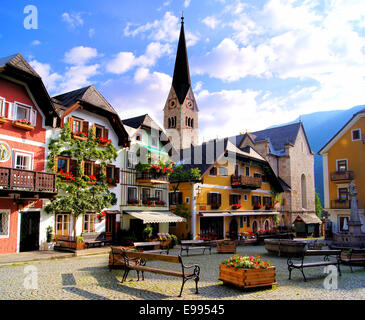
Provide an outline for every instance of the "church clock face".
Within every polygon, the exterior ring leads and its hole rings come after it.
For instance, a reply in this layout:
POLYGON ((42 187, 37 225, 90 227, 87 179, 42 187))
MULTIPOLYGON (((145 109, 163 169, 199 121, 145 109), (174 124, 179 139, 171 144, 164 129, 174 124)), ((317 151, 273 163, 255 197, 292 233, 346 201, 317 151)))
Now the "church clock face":
POLYGON ((194 105, 194 104, 193 100, 188 99, 187 102, 186 106, 190 109, 193 109, 194 105))
POLYGON ((176 99, 171 99, 169 102, 169 108, 172 109, 176 107, 176 99))

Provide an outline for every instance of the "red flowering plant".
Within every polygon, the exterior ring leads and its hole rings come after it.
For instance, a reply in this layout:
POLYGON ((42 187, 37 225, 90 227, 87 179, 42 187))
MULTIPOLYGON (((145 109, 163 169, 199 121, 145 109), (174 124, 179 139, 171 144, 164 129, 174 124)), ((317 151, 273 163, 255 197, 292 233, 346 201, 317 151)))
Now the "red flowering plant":
POLYGON ((128 199, 128 204, 134 205, 138 205, 139 204, 139 200, 137 199, 128 199))
POLYGON ((62 179, 60 180, 75 181, 75 177, 74 177, 72 172, 63 172, 63 170, 60 170, 58 173, 58 177, 62 179))
POLYGON ((26 119, 19 119, 15 121, 17 122, 28 125, 32 125, 30 121, 26 119))
POLYGON ((91 174, 92 175, 84 175, 83 178, 86 182, 96 182, 96 180, 97 180, 95 176, 91 174))
POLYGON ((107 178, 107 183, 111 185, 116 185, 118 183, 116 179, 112 178, 107 178))
POLYGON ((85 138, 89 135, 87 133, 79 131, 76 131, 72 133, 74 136, 82 137, 86 137, 85 138))
POLYGON ((105 211, 101 211, 97 216, 97 217, 100 223, 103 219, 104 219, 106 215, 105 211))
POLYGON ((236 210, 234 209, 240 209, 241 207, 241 205, 239 204, 233 204, 232 207, 232 209, 236 210))
POLYGON ((272 265, 269 261, 265 261, 260 259, 260 256, 252 257, 254 256, 239 256, 235 255, 235 256, 229 258, 222 261, 221 264, 225 265, 226 267, 231 268, 238 269, 236 268, 249 269, 266 269, 272 266, 272 265))
POLYGON ((157 200, 156 202, 155 200, 155 205, 160 206, 165 206, 166 205, 166 201, 162 200, 157 200))
POLYGON ((111 139, 107 139, 103 137, 99 136, 101 137, 97 137, 96 136, 95 141, 102 145, 107 145, 111 143, 111 139))

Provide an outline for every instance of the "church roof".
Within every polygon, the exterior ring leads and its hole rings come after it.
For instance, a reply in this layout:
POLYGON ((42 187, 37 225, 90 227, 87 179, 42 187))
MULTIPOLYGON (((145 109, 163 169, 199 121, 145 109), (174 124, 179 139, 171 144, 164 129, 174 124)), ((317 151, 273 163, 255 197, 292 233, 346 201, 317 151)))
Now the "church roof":
POLYGON ((183 17, 182 16, 181 28, 176 57, 174 71, 172 84, 176 94, 181 105, 183 103, 189 89, 191 85, 190 76, 189 66, 187 52, 185 37, 183 17))

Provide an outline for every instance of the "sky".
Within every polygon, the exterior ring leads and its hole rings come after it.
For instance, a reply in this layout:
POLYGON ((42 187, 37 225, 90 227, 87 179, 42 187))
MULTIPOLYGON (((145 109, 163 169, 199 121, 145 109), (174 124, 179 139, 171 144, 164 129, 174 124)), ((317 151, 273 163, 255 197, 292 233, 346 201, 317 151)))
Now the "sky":
POLYGON ((113 1, 109 0, 47 1, 0 0, 0 58, 20 52, 41 76, 51 96, 59 94, 93 84, 115 108, 122 119, 149 113, 162 127, 163 119, 163 109, 171 86, 182 12, 184 19, 192 86, 199 109, 199 130, 200 142, 217 137, 225 137, 248 131, 254 131, 295 120, 301 115, 314 112, 350 108, 364 103, 365 73, 365 6, 363 0, 184 0, 155 0, 113 1))

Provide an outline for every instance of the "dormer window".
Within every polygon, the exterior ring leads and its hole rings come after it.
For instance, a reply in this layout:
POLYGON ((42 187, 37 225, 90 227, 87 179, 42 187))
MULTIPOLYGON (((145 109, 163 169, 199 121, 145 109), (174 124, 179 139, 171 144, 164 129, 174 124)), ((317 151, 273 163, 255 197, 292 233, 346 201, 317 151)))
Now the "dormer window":
POLYGON ((14 102, 14 120, 25 120, 33 126, 37 125, 36 124, 36 110, 33 109, 32 106, 30 106, 16 102, 15 104, 14 102))
POLYGON ((142 134, 140 133, 139 132, 136 136, 136 141, 142 141, 142 134))

